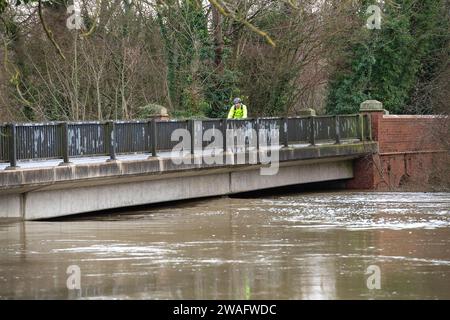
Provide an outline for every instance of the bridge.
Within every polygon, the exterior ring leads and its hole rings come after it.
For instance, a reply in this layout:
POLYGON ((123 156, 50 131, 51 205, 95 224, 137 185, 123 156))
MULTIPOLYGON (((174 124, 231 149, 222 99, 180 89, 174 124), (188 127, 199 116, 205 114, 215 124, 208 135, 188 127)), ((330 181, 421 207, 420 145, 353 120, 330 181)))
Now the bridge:
POLYGON ((194 198, 217 196, 312 182, 353 179, 353 160, 377 152, 377 145, 371 138, 371 121, 369 113, 338 116, 310 116, 290 118, 265 118, 238 120, 215 119, 178 121, 155 121, 64 122, 19 124, 11 123, 0 126, 0 217, 17 218, 28 220, 45 219, 115 208, 194 198))

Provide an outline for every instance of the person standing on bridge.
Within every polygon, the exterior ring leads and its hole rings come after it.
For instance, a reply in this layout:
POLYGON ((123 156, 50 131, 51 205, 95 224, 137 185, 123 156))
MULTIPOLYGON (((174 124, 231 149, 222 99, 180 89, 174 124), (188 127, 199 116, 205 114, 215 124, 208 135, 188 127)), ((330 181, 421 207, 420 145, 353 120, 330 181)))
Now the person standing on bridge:
POLYGON ((246 119, 247 117, 247 106, 243 104, 242 105, 242 100, 239 98, 235 98, 234 101, 234 103, 230 110, 228 115, 228 119, 246 119))

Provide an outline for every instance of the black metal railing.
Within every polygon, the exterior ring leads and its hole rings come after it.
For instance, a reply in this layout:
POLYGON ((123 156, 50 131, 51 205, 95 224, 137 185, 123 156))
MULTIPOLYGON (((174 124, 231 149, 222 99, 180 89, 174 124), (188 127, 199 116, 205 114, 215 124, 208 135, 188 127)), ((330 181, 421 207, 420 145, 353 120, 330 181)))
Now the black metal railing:
POLYGON ((16 167, 19 160, 62 159, 69 163, 69 158, 106 155, 115 160, 117 154, 149 153, 156 157, 158 152, 171 150, 180 141, 172 141, 171 136, 176 129, 188 129, 193 141, 200 136, 201 144, 203 148, 212 142, 201 139, 206 131, 211 129, 220 131, 224 137, 224 131, 241 129, 240 133, 245 135, 247 146, 257 135, 258 147, 261 140, 270 145, 277 143, 282 146, 297 145, 313 145, 325 143, 340 143, 351 140, 366 141, 371 140, 371 122, 370 115, 358 115, 318 116, 287 118, 263 118, 239 120, 216 119, 200 120, 156 121, 62 122, 56 122, 36 124, 0 124, 0 162, 9 162, 11 167, 16 167))

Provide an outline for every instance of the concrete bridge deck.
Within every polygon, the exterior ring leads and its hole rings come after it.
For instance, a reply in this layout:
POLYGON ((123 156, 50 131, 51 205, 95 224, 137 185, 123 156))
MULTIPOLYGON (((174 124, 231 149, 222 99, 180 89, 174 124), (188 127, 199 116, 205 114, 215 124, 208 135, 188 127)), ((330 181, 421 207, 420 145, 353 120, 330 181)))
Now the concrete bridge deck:
MULTIPOLYGON (((362 142, 349 141, 341 144, 324 144, 312 146, 300 145, 291 145, 287 148, 275 147, 279 152, 279 169, 274 176, 260 175, 261 162, 251 164, 247 155, 245 163, 233 164, 238 154, 226 153, 224 164, 208 164, 201 160, 210 157, 210 151, 193 155, 189 154, 183 157, 186 163, 176 164, 170 153, 161 153, 156 157, 150 157, 146 154, 119 156, 117 161, 106 162, 107 157, 99 157, 72 159, 73 166, 56 166, 60 161, 56 160, 33 162, 21 162, 20 168, 11 171, 5 170, 0 171, 0 217, 19 218, 27 220, 44 219, 121 207, 132 206, 169 201, 231 194, 283 186, 314 182, 340 180, 353 178, 353 160, 377 152, 378 147, 377 143, 368 141, 362 142)), ((259 149, 260 156, 268 150, 259 149)))

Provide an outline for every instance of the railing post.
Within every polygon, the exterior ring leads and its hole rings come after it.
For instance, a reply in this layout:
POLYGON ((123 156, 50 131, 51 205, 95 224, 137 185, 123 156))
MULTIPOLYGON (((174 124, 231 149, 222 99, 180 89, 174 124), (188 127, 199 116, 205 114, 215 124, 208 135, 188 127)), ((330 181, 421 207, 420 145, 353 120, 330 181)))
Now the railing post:
POLYGON ((155 118, 153 118, 149 123, 151 146, 151 156, 153 157, 157 157, 157 123, 155 118))
POLYGON ((108 144, 108 150, 110 158, 108 161, 115 161, 117 160, 116 155, 116 145, 115 126, 115 122, 113 121, 108 121, 106 124, 106 128, 108 144))
POLYGON ((190 134, 191 140, 191 155, 194 155, 195 153, 195 124, 194 120, 190 119, 189 121, 188 119, 188 130, 190 134))
POLYGON ((309 141, 311 146, 314 146, 315 144, 315 116, 311 116, 309 117, 310 129, 310 134, 309 141))
POLYGON ((335 132, 336 144, 340 144, 341 142, 340 125, 340 119, 339 115, 335 115, 334 117, 335 119, 335 132))
POLYGON ((282 119, 283 131, 283 146, 287 148, 289 147, 289 143, 288 126, 288 121, 289 121, 287 117, 285 117, 282 119))
MULTIPOLYGON (((257 155, 259 154, 260 146, 260 119, 258 118, 255 119, 256 135, 256 149, 257 155)), ((258 162, 258 159, 257 160, 258 162)))
POLYGON ((9 158, 10 166, 5 169, 7 170, 14 170, 20 167, 17 164, 17 139, 16 128, 16 124, 12 123, 11 123, 9 124, 8 125, 8 131, 9 135, 8 139, 9 149, 9 158))
POLYGON ((362 114, 358 114, 358 122, 359 129, 358 131, 359 139, 362 143, 365 139, 364 138, 364 121, 363 116, 362 114))
POLYGON ((222 124, 223 142, 223 153, 225 154, 227 150, 227 132, 228 122, 226 118, 224 119, 222 119, 222 124))
POLYGON ((368 124, 369 136, 369 140, 372 141, 373 141, 372 132, 372 118, 370 113, 367 113, 366 115, 368 124))
POLYGON ((71 163, 69 157, 69 148, 68 127, 68 122, 64 122, 59 125, 59 129, 61 140, 61 154, 63 161, 60 165, 61 166, 70 165, 71 163))

